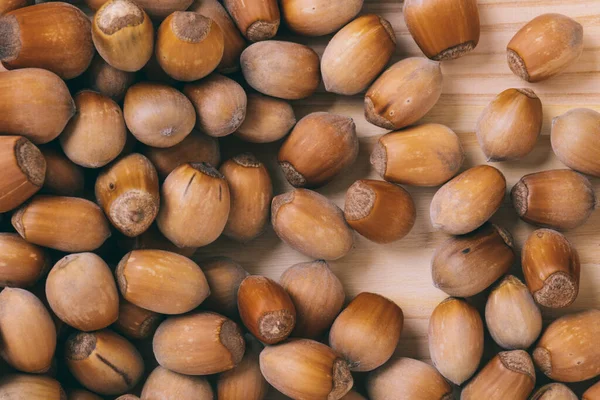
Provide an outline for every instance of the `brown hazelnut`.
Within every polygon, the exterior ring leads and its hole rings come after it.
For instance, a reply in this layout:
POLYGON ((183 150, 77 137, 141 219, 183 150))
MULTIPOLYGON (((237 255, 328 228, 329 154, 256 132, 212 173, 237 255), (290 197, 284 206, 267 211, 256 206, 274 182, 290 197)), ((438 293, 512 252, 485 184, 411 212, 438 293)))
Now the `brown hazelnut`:
POLYGON ((235 133, 235 135, 245 141, 255 143, 266 143, 276 141, 284 137, 291 129, 295 125, 296 120, 292 106, 287 102, 283 100, 266 96, 257 93, 247 94, 247 100, 246 117, 235 133))
POLYGON ((59 382, 52 378, 42 375, 13 374, 3 376, 0 380, 0 397, 9 400, 18 400, 22 399, 33 400, 67 400, 66 395, 59 382))
POLYGON ((331 270, 327 262, 322 259, 310 262, 298 263, 285 270, 282 274, 279 281, 281 285, 289 295, 296 309, 296 324, 291 336, 316 339, 322 335, 331 325, 341 310, 345 299, 345 293, 341 282, 331 270))
POLYGON ((56 345, 56 331, 55 326, 49 313, 41 301, 30 292, 22 289, 5 287, 0 293, 0 336, 2 340, 0 344, 0 355, 9 365, 19 371, 31 373, 44 373, 50 368, 56 345))
POLYGON ((117 243, 120 249, 126 252, 134 250, 163 250, 182 255, 189 258, 193 256, 197 249, 196 247, 178 247, 172 243, 162 235, 155 222, 148 229, 138 236, 132 238, 122 235, 119 239, 117 243))
POLYGON ((525 285, 516 276, 508 275, 492 291, 487 300, 485 312, 486 325, 492 337, 497 344, 506 349, 528 349, 540 335, 542 327, 542 318, 541 313, 525 285))
POLYGON ((203 307, 227 316, 231 318, 236 318, 238 314, 237 301, 237 295, 240 284, 248 275, 247 271, 243 269, 241 265, 227 257, 212 257, 201 262, 202 268, 208 283, 210 290, 210 295, 203 303, 203 307))
POLYGON ((507 89, 495 97, 486 107, 477 121, 476 133, 479 144, 488 161, 492 162, 521 159, 531 152, 534 148, 542 128, 543 116, 541 101, 531 89, 523 88, 519 89, 507 89))
POLYGON ((237 130, 244 120, 246 113, 246 105, 247 99, 246 94, 240 84, 233 80, 224 76, 215 73, 198 82, 190 83, 185 85, 182 92, 190 99, 196 111, 196 128, 200 131, 210 136, 217 137, 227 136, 237 130))
POLYGON ((595 309, 585 311, 563 316, 550 324, 546 329, 539 340, 533 353, 533 358, 538 368, 552 380, 564 382, 578 382, 593 378, 600 374, 600 349, 597 345, 597 339, 600 334, 600 311, 595 309))
POLYGON ((224 176, 208 164, 204 163, 187 163, 181 165, 171 172, 163 184, 161 191, 161 207, 156 220, 159 228, 165 237, 179 247, 200 247, 211 243, 219 237, 223 231, 228 219, 230 208, 230 195, 229 188, 224 176))
MULTIPOLYGON (((67 123, 76 112, 75 104, 64 81, 52 72, 35 68, 27 68, 13 71, 0 72, 0 130, 3 134, 12 135, 21 135, 27 138, 35 144, 41 144, 49 142, 56 138, 63 130, 67 123), (36 101, 32 102, 33 97, 36 101)), ((45 3, 49 4, 60 4, 58 3, 45 3)))
POLYGON ((262 349, 262 345, 255 339, 248 335, 247 338, 246 351, 242 360, 234 369, 225 372, 219 375, 217 379, 217 396, 218 400, 236 400, 240 399, 249 400, 263 400, 267 393, 269 386, 261 372, 259 362, 259 355, 262 349))
POLYGON ((330 260, 336 260, 347 254, 353 246, 354 241, 352 231, 345 220, 342 211, 331 200, 316 192, 305 189, 297 189, 274 197, 271 208, 271 219, 274 231, 286 243, 298 251, 312 258, 330 260))
POLYGON ((436 193, 431 201, 430 210, 431 222, 434 228, 450 234, 458 235, 470 232, 481 226, 498 210, 504 199, 506 188, 506 181, 504 175, 496 168, 486 165, 481 165, 468 169, 442 186, 436 193))
POLYGON ((189 400, 214 400, 212 388, 206 378, 197 376, 188 376, 176 373, 159 366, 151 372, 144 384, 141 396, 141 400, 161 400, 166 399, 189 400))
POLYGON ((115 280, 109 267, 100 257, 93 253, 79 253, 65 256, 55 264, 49 274, 45 285, 47 300, 52 310, 62 321, 75 328, 82 331, 93 331, 106 328, 117 320, 119 308, 119 298, 115 280))
POLYGON ((250 41, 255 42, 270 39, 275 36, 280 24, 280 14, 277 0, 253 0, 249 1, 239 0, 224 0, 224 5, 242 34, 250 41))
MULTIPOLYGON (((94 47, 92 42, 90 21, 83 11, 72 5, 64 2, 49 2, 21 8, 10 12, 0 18, 0 29, 3 33, 0 37, 0 61, 7 69, 32 68, 40 68, 48 70, 66 80, 79 76, 88 68, 94 54, 94 47)), ((31 93, 24 92, 31 98, 31 93)))
POLYGON ((168 148, 159 148, 147 146, 142 146, 141 151, 153 164, 156 168, 160 179, 163 180, 178 166, 185 163, 199 163, 204 162, 216 167, 220 164, 220 153, 219 142, 215 138, 202 134, 198 131, 192 130, 192 132, 176 145, 168 148))
POLYGON ((71 334, 65 344, 65 353, 66 365, 73 376, 86 388, 94 392, 104 395, 120 395, 132 389, 142 377, 144 370, 144 364, 141 356, 137 349, 128 341, 119 335, 109 330, 103 330, 89 333, 82 332, 71 334))
POLYGON ((583 395, 582 400, 599 400, 600 398, 600 382, 597 382, 584 392, 583 395))
POLYGON ((152 55, 154 47, 154 30, 150 19, 143 9, 141 4, 137 4, 130 0, 109 0, 95 13, 92 25, 92 39, 99 54, 108 64, 117 69, 128 72, 134 72, 139 70, 148 62, 152 55))
POLYGON ((319 187, 329 182, 336 176, 353 164, 357 157, 359 148, 358 138, 356 134, 356 127, 352 118, 325 112, 314 112, 301 119, 295 126, 280 148, 278 156, 278 161, 289 183, 296 187, 319 187))
POLYGON ((370 123, 386 129, 400 129, 415 123, 430 111, 440 98, 442 90, 442 75, 440 63, 421 57, 412 57, 400 61, 394 64, 383 73, 369 88, 364 98, 365 116, 370 123))
POLYGON ((276 282, 268 278, 260 276, 247 276, 239 286, 237 297, 238 309, 241 319, 248 330, 257 338, 264 343, 273 344, 283 341, 291 334, 296 322, 296 310, 290 297, 283 287, 276 282))
POLYGON ((125 96, 123 112, 127 127, 139 141, 149 146, 162 148, 175 146, 182 141, 192 130, 195 124, 196 118, 194 107, 190 101, 184 94, 169 86, 161 84, 144 82, 136 84, 129 88, 125 96))
POLYGON ((571 170, 565 170, 544 171, 525 175, 511 190, 512 203, 519 217, 529 223, 545 227, 561 230, 573 229, 585 223, 595 208, 596 198, 592 185, 587 178, 571 170))
POLYGON ((559 14, 544 14, 536 17, 521 28, 510 41, 507 47, 507 54, 508 64, 515 75, 528 82, 538 82, 549 78, 561 72, 569 65, 577 60, 583 51, 583 28, 581 24, 566 16, 559 14))
POLYGON ((46 162, 44 157, 38 148, 26 138, 21 136, 0 136, 0 170, 3 171, 0 180, 0 213, 4 213, 13 209, 19 206, 39 190, 44 183, 46 171, 46 162))
POLYGON ((35 1, 31 0, 3 0, 0 4, 0 15, 2 15, 14 10, 35 4, 35 1))
POLYGON ((119 301, 118 320, 114 323, 113 328, 125 336, 132 339, 145 339, 153 335, 158 326, 162 321, 162 316, 159 314, 149 310, 140 307, 122 298, 119 301))
POLYGON ((217 23, 221 29, 224 40, 224 49, 223 56, 220 63, 217 67, 217 71, 227 74, 239 70, 239 62, 240 54, 246 46, 246 42, 235 25, 230 16, 221 3, 217 0, 196 0, 187 10, 201 14, 211 19, 217 23))
POLYGON ((95 185, 95 195, 98 203, 102 208, 110 221, 118 230, 127 236, 135 237, 147 230, 154 220, 159 211, 159 186, 157 173, 151 162, 141 154, 133 153, 120 159, 102 171, 97 178, 95 185))
POLYGON ((80 389, 73 389, 68 391, 66 400, 104 400, 99 396, 93 393, 86 390, 80 389))
POLYGON ((451 296, 464 297, 474 296, 490 286, 510 269, 516 258, 511 234, 506 230, 490 223, 486 223, 478 229, 468 234, 450 238, 440 245, 433 256, 431 265, 432 269, 432 279, 435 286, 451 296))
POLYGON ((272 183, 268 172, 263 163, 250 153, 243 153, 225 162, 219 170, 225 178, 228 184, 230 192, 231 204, 228 220, 223 232, 228 237, 241 242, 247 242, 259 236, 264 230, 269 217, 270 206, 273 195, 272 183))
POLYGON ((424 362, 409 358, 395 358, 369 374, 367 380, 367 389, 370 400, 394 400, 401 398, 416 400, 450 400, 454 399, 451 386, 435 368, 424 362))
POLYGON ((280 4, 283 17, 287 27, 295 33, 300 35, 311 36, 320 36, 327 35, 336 31, 355 18, 362 8, 363 4, 363 0, 338 1, 324 0, 283 0, 280 4))
POLYGON ((224 53, 224 37, 221 29, 217 23, 211 19, 195 12, 175 11, 162 22, 157 32, 156 47, 156 57, 162 69, 171 77, 180 81, 194 81, 205 77, 215 70, 221 61, 224 53))
POLYGON ((82 196, 84 189, 84 174, 83 169, 68 159, 63 152, 53 146, 50 145, 41 147, 40 150, 46 162, 46 171, 43 185, 42 192, 61 196, 82 196))
POLYGON ((522 264, 524 276, 528 287, 537 302, 545 307, 556 308, 566 307, 573 303, 577 297, 579 291, 580 269, 580 260, 577 252, 566 238, 558 232, 548 229, 538 229, 529 236, 522 249, 522 264))
POLYGON ((95 204, 82 198, 38 195, 33 197, 30 201, 26 203, 13 214, 11 222, 16 231, 28 242, 42 246, 66 252, 80 252, 91 251, 99 248, 110 235, 109 225, 101 209, 95 204))
POLYGON ((76 93, 74 98, 78 113, 69 121, 59 139, 60 144, 66 156, 76 164, 89 168, 96 168, 104 166, 116 158, 122 151, 126 143, 127 132, 122 110, 112 99, 99 93, 87 90, 76 93))
POLYGON ((402 310, 392 301, 375 293, 362 292, 354 298, 335 320, 329 333, 329 345, 343 356, 348 361, 350 370, 355 371, 370 371, 384 364, 393 354, 398 344, 402 330, 404 318, 402 310))
POLYGON ((463 163, 465 155, 458 136, 448 127, 438 124, 422 124, 401 131, 388 133, 380 137, 371 154, 370 162, 381 177, 389 182, 401 184, 420 186, 437 186, 443 184, 457 174, 463 163))
POLYGON ((472 376, 478 367, 483 354, 484 344, 484 331, 482 319, 476 309, 463 300, 455 298, 447 298, 436 307, 430 317, 428 335, 430 356, 434 365, 442 375, 455 384, 460 385, 472 376))
POLYGON ((403 10, 404 19, 411 35, 421 50, 428 58, 439 61, 456 59, 471 51, 477 46, 480 36, 480 19, 476 0, 436 0, 423 2, 419 0, 405 0, 403 10))
POLYGON ((210 293, 207 281, 200 267, 191 260, 178 254, 160 250, 135 250, 125 255, 119 263, 115 273, 121 293, 125 299, 140 307, 162 314, 179 314, 188 312, 199 306, 210 293))
POLYGON ((597 177, 600 176, 600 160, 597 155, 600 154, 600 142, 597 138, 600 133, 600 113, 590 109, 582 108, 577 108, 569 111, 553 119, 551 133, 551 143, 554 152, 561 162, 574 170, 597 177))
POLYGON ((260 369, 267 382, 280 392, 291 398, 340 400, 352 387, 353 379, 347 363, 342 357, 328 346, 309 339, 298 339, 274 346, 268 346, 260 353, 260 369))
POLYGON ((290 42, 272 40, 264 42, 255 43, 248 47, 242 52, 240 60, 243 76, 251 87, 263 94, 288 100, 295 100, 308 97, 315 92, 320 82, 319 65, 319 56, 310 48, 304 45, 290 42))
POLYGON ((0 287, 20 287, 25 288, 33 286, 50 268, 52 264, 48 255, 44 249, 26 241, 17 234, 13 233, 0 233, 0 287))
POLYGON ((505 399, 518 400, 527 400, 534 388, 536 380, 535 370, 531 358, 528 353, 522 350, 499 352, 469 383, 463 390, 461 396, 460 400, 479 400, 483 399, 494 400, 501 400, 505 399))
POLYGON ((377 243, 389 243, 400 239, 407 235, 414 225, 416 217, 416 211, 414 202, 410 194, 401 187, 387 182, 367 179, 357 181, 349 187, 346 193, 344 215, 348 224, 360 234, 368 239, 377 243))
MULTIPOLYGON (((578 400, 578 398, 573 391, 563 384, 559 383, 551 383, 545 385, 537 390, 532 396, 529 400, 578 400)), ((587 400, 584 393, 583 400, 587 400)))
POLYGON ((123 99, 127 90, 135 82, 135 73, 123 71, 115 68, 109 64, 100 56, 96 54, 86 74, 86 81, 85 85, 95 91, 109 97, 116 102, 121 102, 123 99))
POLYGON ((227 318, 213 312, 201 312, 172 317, 169 318, 160 325, 153 338, 154 355, 161 366, 175 372, 187 375, 207 375, 230 370, 240 363, 244 355, 245 345, 240 329, 237 324, 227 318))
POLYGON ((359 17, 349 23, 333 36, 325 49, 321 59, 321 71, 324 85, 328 92, 346 95, 354 95, 366 89, 369 85, 381 72, 389 61, 396 48, 396 41, 393 29, 388 21, 375 14, 367 14, 359 17))

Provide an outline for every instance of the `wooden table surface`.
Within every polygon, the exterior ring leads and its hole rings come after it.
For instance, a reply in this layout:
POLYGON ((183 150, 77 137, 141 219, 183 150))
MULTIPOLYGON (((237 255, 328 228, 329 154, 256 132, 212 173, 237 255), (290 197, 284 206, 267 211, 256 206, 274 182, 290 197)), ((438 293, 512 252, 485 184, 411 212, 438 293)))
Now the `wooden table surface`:
MULTIPOLYGON (((481 39, 475 51, 457 60, 442 63, 444 77, 443 94, 437 105, 422 121, 446 124, 459 135, 467 156, 462 170, 486 162, 474 135, 475 123, 482 110, 495 95, 510 87, 531 87, 543 101, 544 127, 535 150, 521 161, 494 163, 507 177, 507 192, 503 206, 493 217, 491 221, 509 230, 514 236, 518 254, 533 227, 519 220, 510 203, 509 191, 522 176, 532 172, 565 167, 552 152, 549 135, 552 118, 572 108, 585 107, 600 110, 600 0, 479 0, 481 24, 481 39), (529 20, 542 13, 563 13, 583 24, 585 49, 581 58, 564 73, 545 82, 530 85, 512 74, 506 63, 505 47, 516 31, 529 20)), ((405 187, 413 196, 417 209, 417 222, 409 235, 400 241, 389 245, 374 244, 356 234, 355 248, 345 257, 330 264, 343 284, 349 300, 361 291, 375 292, 394 300, 404 311, 405 323, 397 354, 429 361, 427 338, 428 320, 433 308, 447 296, 433 286, 430 273, 430 261, 434 250, 447 236, 432 229, 429 217, 429 205, 436 188, 405 187)), ((360 140, 360 152, 356 163, 346 172, 318 191, 326 195, 343 208, 345 191, 356 179, 367 178, 380 179, 369 163, 369 156, 375 143, 385 131, 367 123, 363 115, 363 95, 347 97, 326 93, 321 86, 318 93, 307 99, 293 103, 297 119, 313 111, 327 111, 353 117, 360 140)), ((199 251, 199 260, 205 255, 226 255, 240 262, 249 272, 277 279, 286 268, 307 258, 281 242, 270 227, 266 233, 249 244, 241 245, 223 238, 199 251)), ((544 310, 545 320, 570 312, 600 306, 600 212, 595 212, 585 225, 565 233, 580 253, 582 265, 580 293, 575 303, 566 309, 552 312, 544 310)), ((393 25, 397 40, 397 48, 392 62, 411 56, 422 56, 407 30, 402 13, 402 3, 396 0, 366 0, 362 13, 378 13, 393 25)), ((276 194, 290 189, 277 166, 275 160, 279 143, 250 147, 268 165, 273 176, 276 194)), ((321 55, 331 36, 308 39, 283 34, 281 38, 310 45, 321 55)), ((514 273, 522 276, 518 263, 512 268, 514 273)), ((600 187, 600 180, 592 179, 595 190, 600 187)), ((483 305, 485 295, 475 301, 483 305)), ((274 393, 272 399, 285 398, 274 393)))

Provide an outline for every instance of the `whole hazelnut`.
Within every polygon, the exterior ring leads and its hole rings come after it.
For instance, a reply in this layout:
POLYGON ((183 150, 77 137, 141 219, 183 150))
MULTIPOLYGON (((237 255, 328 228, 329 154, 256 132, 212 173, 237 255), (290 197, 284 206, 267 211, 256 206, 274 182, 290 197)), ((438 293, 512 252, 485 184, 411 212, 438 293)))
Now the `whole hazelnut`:
POLYGON ((357 16, 361 10, 363 5, 364 0, 284 0, 280 2, 281 12, 287 27, 296 34, 307 36, 321 36, 330 34, 336 31, 345 25, 357 16))
POLYGON ((280 24, 280 14, 277 0, 224 0, 224 5, 236 24, 240 32, 249 40, 253 42, 268 40, 275 36, 280 24))
POLYGON ((247 97, 246 117, 235 133, 235 135, 245 141, 255 143, 267 143, 276 141, 284 137, 292 128, 295 124, 296 120, 292 106, 287 101, 262 95, 257 93, 250 93, 247 97))
POLYGON ((553 151, 562 163, 575 170, 583 173, 595 176, 600 176, 600 160, 597 155, 600 151, 600 141, 597 139, 600 134, 600 113, 590 109, 582 108, 575 108, 553 119, 551 133, 551 142, 553 151))

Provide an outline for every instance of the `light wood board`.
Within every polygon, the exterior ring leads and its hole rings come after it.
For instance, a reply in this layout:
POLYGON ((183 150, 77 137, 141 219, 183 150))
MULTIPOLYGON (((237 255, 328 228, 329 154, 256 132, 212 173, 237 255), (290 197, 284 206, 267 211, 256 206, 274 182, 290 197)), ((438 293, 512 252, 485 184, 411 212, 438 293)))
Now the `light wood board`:
MULTIPOLYGON (((486 162, 473 132, 476 121, 481 111, 496 94, 509 87, 532 87, 542 100, 544 108, 544 129, 535 150, 522 161, 493 164, 505 174, 508 188, 504 204, 491 220, 512 232, 519 255, 522 244, 534 227, 519 220, 511 206, 508 191, 524 175, 532 172, 564 167, 553 154, 550 144, 549 131, 552 118, 572 108, 585 107, 600 110, 600 0, 480 0, 481 38, 475 51, 457 60, 442 63, 445 84, 440 102, 422 121, 446 124, 459 135, 467 155, 463 169, 486 162), (529 84, 515 77, 508 68, 505 56, 505 46, 517 30, 535 16, 548 12, 562 13, 575 19, 584 26, 585 49, 581 58, 564 73, 546 82, 529 84)), ((344 285, 348 300, 363 291, 377 292, 393 300, 404 310, 405 324, 397 354, 429 361, 427 338, 428 320, 433 308, 447 296, 431 284, 430 261, 434 250, 447 236, 434 230, 429 221, 429 204, 436 188, 405 187, 413 195, 417 209, 417 221, 411 233, 401 241, 387 245, 376 245, 357 235, 355 248, 345 257, 330 264, 344 285)), ((360 139, 360 154, 355 164, 345 173, 318 191, 326 195, 343 208, 345 191, 357 178, 379 178, 370 165, 369 156, 374 144, 385 131, 367 123, 363 115, 363 99, 362 95, 346 97, 329 94, 321 88, 318 93, 308 99, 294 103, 297 119, 313 111, 328 111, 349 116, 354 119, 360 139)), ((277 279, 286 268, 307 258, 281 242, 269 227, 268 232, 244 246, 223 238, 199 251, 198 259, 208 255, 226 255, 240 262, 249 272, 277 279)), ((580 294, 575 303, 565 310, 543 313, 547 320, 564 313, 600 306, 600 212, 596 212, 584 226, 565 233, 580 253, 582 265, 580 294)), ((397 49, 392 62, 410 56, 422 55, 409 34, 403 19, 401 1, 366 0, 362 13, 379 13, 393 25, 397 39, 397 49)), ((276 194, 290 189, 276 165, 275 158, 279 144, 249 146, 269 167, 274 177, 276 194)), ((284 35, 284 39, 308 44, 321 55, 331 36, 310 39, 284 35)), ((591 179, 598 193, 600 179, 591 179)), ((514 273, 520 273, 520 265, 514 265, 514 273)), ((273 399, 283 398, 275 393, 273 399)))

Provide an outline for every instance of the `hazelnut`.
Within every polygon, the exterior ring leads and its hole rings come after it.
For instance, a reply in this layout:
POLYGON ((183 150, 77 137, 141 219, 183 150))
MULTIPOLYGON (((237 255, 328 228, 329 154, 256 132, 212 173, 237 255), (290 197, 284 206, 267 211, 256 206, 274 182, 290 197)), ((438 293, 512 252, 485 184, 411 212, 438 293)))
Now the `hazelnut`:
POLYGON ((145 339, 153 335, 158 326, 162 321, 162 316, 159 314, 149 310, 144 309, 122 298, 119 301, 119 305, 118 318, 112 327, 125 336, 132 339, 145 339))
POLYGON ((486 165, 481 165, 468 169, 442 186, 433 197, 430 208, 431 222, 434 228, 455 235, 465 234, 474 230, 482 225, 498 210, 504 199, 506 188, 506 181, 504 175, 496 168, 486 165))
POLYGON ((355 371, 370 371, 384 364, 393 354, 398 344, 403 326, 404 317, 401 308, 392 301, 375 293, 362 292, 354 298, 335 320, 329 333, 329 345, 343 356, 348 361, 350 370, 355 371))
POLYGON ((353 95, 365 90, 384 68, 389 61, 396 48, 396 41, 393 29, 388 21, 375 14, 366 14, 353 20, 336 33, 327 45, 321 59, 321 71, 325 88, 329 92, 345 95, 353 95))
POLYGON ((280 392, 291 398, 340 400, 352 387, 353 379, 347 363, 342 357, 328 346, 309 339, 298 339, 274 346, 268 346, 260 353, 260 369, 267 382, 280 392))
POLYGON ((120 291, 125 299, 140 307, 162 314, 179 314, 188 312, 199 306, 210 293, 207 281, 200 267, 191 260, 178 254, 160 250, 134 250, 125 255, 119 263, 115 273, 120 291))
POLYGON ((224 5, 242 34, 249 40, 253 42, 268 40, 275 36, 280 24, 280 14, 277 0, 253 0, 249 1, 239 0, 224 0, 224 5))
POLYGON ((13 233, 0 233, 0 287, 18 287, 25 288, 33 286, 50 268, 52 265, 48 254, 44 249, 26 241, 17 234, 13 233))
POLYGON ((579 291, 580 269, 580 260, 577 252, 566 238, 558 232, 548 229, 538 229, 529 236, 522 250, 522 264, 524 276, 528 287, 537 302, 545 307, 556 308, 567 307, 575 301, 579 291))
POLYGON ((214 168, 205 163, 187 163, 181 165, 171 172, 163 184, 161 191, 161 206, 157 219, 157 224, 163 235, 179 247, 200 247, 211 243, 219 237, 223 231, 228 219, 230 208, 230 195, 229 188, 224 176, 214 168))
POLYGON ((132 237, 138 236, 148 229, 158 213, 159 207, 159 184, 156 170, 150 161, 141 154, 133 153, 120 159, 102 171, 97 178, 95 185, 95 195, 98 203, 102 208, 110 221, 118 230, 127 236, 132 237))
POLYGON ((327 0, 282 0, 280 4, 284 20, 287 26, 292 31, 297 34, 307 36, 321 36, 330 34, 336 31, 351 21, 358 15, 362 8, 364 0, 335 1, 327 0))
POLYGON ((415 400, 453 400, 452 388, 440 373, 432 366, 422 361, 409 358, 395 358, 369 374, 367 380, 367 389, 370 400, 395 400, 399 398, 415 400))
POLYGON ((59 139, 60 144, 66 156, 76 164, 88 168, 96 168, 104 166, 116 158, 123 150, 126 142, 127 132, 122 110, 112 99, 99 93, 87 90, 83 90, 74 96, 77 114, 69 121, 59 139))
POLYGON ((331 201, 321 194, 305 189, 297 189, 274 197, 272 202, 271 213, 271 219, 274 231, 285 242, 293 248, 309 257, 328 260, 336 260, 347 254, 353 246, 354 241, 352 231, 344 219, 343 212, 331 201))
POLYGON ((217 0, 195 0, 187 10, 198 13, 211 19, 217 23, 221 29, 224 40, 224 49, 223 56, 220 63, 217 67, 217 71, 227 74, 239 70, 239 61, 241 53, 246 46, 246 42, 222 4, 217 0))
POLYGON ((82 198, 38 195, 34 197, 15 212, 12 217, 12 224, 16 231, 28 242, 42 246, 66 252, 80 252, 91 251, 99 248, 110 235, 109 225, 101 209, 95 204, 82 198))
POLYGON ((82 332, 71 334, 65 344, 65 353, 66 365, 73 376, 86 388, 94 392, 104 395, 120 395, 132 389, 142 377, 144 370, 144 364, 141 356, 137 349, 128 341, 119 335, 109 330, 103 330, 89 333, 82 332))
POLYGON ((434 365, 442 375, 455 384, 460 385, 470 378, 476 371, 482 358, 484 347, 484 331, 482 319, 476 309, 463 300, 455 298, 447 298, 436 307, 430 317, 428 335, 430 356, 434 365))
POLYGON ((528 349, 540 335, 542 327, 542 317, 540 311, 527 288, 516 276, 508 275, 492 291, 487 300, 485 312, 486 325, 492 337, 497 344, 506 349, 528 349))
POLYGON ((272 40, 253 44, 244 50, 241 55, 240 62, 243 75, 249 85, 256 90, 264 94, 288 100, 295 100, 308 97, 315 92, 320 82, 319 67, 319 56, 310 48, 304 45, 290 42, 272 40))
POLYGON ((434 0, 425 2, 418 0, 405 0, 403 10, 404 19, 411 35, 421 50, 428 58, 438 61, 449 60, 458 58, 473 50, 478 44, 480 36, 480 19, 476 0, 434 0))
POLYGON ((201 312, 172 317, 169 318, 160 325, 155 334, 153 340, 154 355, 161 366, 175 372, 187 375, 207 375, 230 370, 240 363, 244 355, 245 345, 240 329, 237 324, 227 318, 213 312, 201 312))
POLYGON ((540 338, 533 353, 533 358, 538 368, 552 380, 564 382, 578 382, 593 378, 600 375, 600 349, 597 345, 597 339, 600 334, 600 311, 593 309, 563 316, 550 324, 540 338))
POLYGON ((508 65, 515 75, 528 82, 538 82, 549 78, 561 72, 569 65, 577 60, 583 51, 583 28, 581 24, 566 16, 559 14, 544 14, 534 18, 519 30, 507 45, 507 55, 508 65))
POLYGON ((285 136, 295 124, 296 120, 292 106, 286 101, 279 99, 266 96, 256 93, 252 93, 247 95, 247 100, 246 117, 235 133, 235 135, 245 141, 255 143, 265 143, 277 141, 285 136))
POLYGON ((504 229, 490 223, 486 223, 478 229, 468 234, 450 238, 440 245, 433 256, 431 265, 432 269, 432 279, 435 286, 452 296, 463 297, 473 296, 483 291, 508 271, 515 261, 515 253, 513 247, 513 240, 511 234, 504 229))
POLYGON ((260 276, 248 276, 240 284, 237 295, 238 309, 242 320, 247 329, 257 338, 264 343, 273 344, 283 341, 291 334, 296 322, 296 310, 290 297, 283 287, 276 282, 268 278, 260 276))
MULTIPOLYGON (((0 29, 3 33, 0 37, 0 61, 7 69, 32 68, 40 68, 53 72, 65 80, 74 78, 80 75, 88 68, 94 54, 94 46, 92 42, 90 21, 83 11, 72 5, 64 2, 49 2, 20 8, 0 17, 0 29)), ((32 93, 24 91, 29 100, 32 93)), ((37 114, 29 114, 30 118, 37 114)), ((37 103, 46 106, 44 102, 37 103)))
POLYGON ((196 111, 196 128, 200 131, 210 136, 217 137, 227 136, 237 130, 244 120, 246 113, 246 105, 247 99, 246 94, 240 84, 229 78, 215 73, 198 82, 186 84, 183 89, 183 93, 190 99, 196 111))
POLYGON ((128 252, 134 250, 162 250, 176 253, 189 258, 193 256, 197 249, 196 247, 187 247, 179 248, 162 235, 162 234, 154 222, 146 231, 136 237, 132 238, 122 235, 117 242, 118 247, 125 252, 128 252))
MULTIPOLYGON (((537 390, 532 396, 529 400, 578 400, 578 398, 566 385, 559 383, 551 383, 545 385, 537 390)), ((583 399, 586 400, 585 393, 583 399)))
MULTIPOLYGON (((30 292, 22 289, 5 287, 0 293, 0 336, 3 340, 0 344, 0 355, 9 365, 19 371, 31 373, 44 373, 50 368, 56 347, 56 329, 49 312, 40 300, 30 292)), ((0 385, 0 394, 4 386, 0 385)))
POLYGON ((551 170, 534 173, 523 176, 511 191, 512 203, 519 217, 529 223, 545 227, 561 230, 573 229, 585 223, 595 208, 596 198, 592 185, 587 178, 571 170, 551 170))
POLYGON ((237 295, 239 287, 242 281, 248 276, 248 272, 241 267, 238 263, 226 257, 212 257, 201 262, 202 268, 208 283, 210 290, 210 294, 203 303, 203 306, 212 311, 218 312, 231 318, 236 318, 238 314, 237 299, 237 295))
POLYGON ((397 132, 391 132, 380 137, 371 154, 370 161, 374 168, 383 179, 393 183, 420 186, 437 186, 443 184, 457 174, 463 163, 465 155, 458 136, 448 127, 438 124, 423 124, 397 132))
POLYGON ((600 383, 595 383, 595 384, 588 388, 583 394, 582 400, 596 400, 600 399, 600 383))
POLYGON ((195 124, 196 118, 194 107, 190 101, 184 94, 169 86, 161 84, 144 82, 136 84, 129 88, 125 96, 123 111, 127 127, 139 141, 149 146, 162 148, 175 146, 182 141, 192 130, 195 124))
POLYGON ((289 295, 296 309, 296 324, 291 336, 316 339, 322 335, 331 325, 341 310, 345 299, 345 293, 342 284, 329 267, 328 263, 322 259, 310 262, 299 263, 290 267, 283 272, 279 281, 281 285, 289 295))
POLYGON ((9 400, 15 399, 16 400, 22 399, 33 400, 66 400, 66 395, 59 382, 52 378, 42 375, 12 374, 3 376, 0 380, 0 397, 9 400))
POLYGON ((392 130, 406 127, 415 123, 428 113, 439 100, 442 90, 442 75, 440 63, 421 57, 412 57, 400 61, 394 64, 383 73, 369 88, 364 98, 365 116, 370 123, 383 128, 392 130))
POLYGON ((65 256, 56 263, 48 275, 45 287, 47 300, 52 310, 62 321, 75 328, 82 331, 93 331, 106 328, 117 320, 119 309, 119 298, 115 280, 109 267, 100 257, 93 253, 79 253, 65 256))
POLYGON ((144 384, 141 396, 141 400, 161 400, 166 399, 189 400, 214 400, 213 391, 207 379, 203 377, 182 375, 159 366, 151 372, 144 384))
POLYGON ((175 11, 163 21, 157 31, 156 48, 156 57, 162 69, 171 77, 180 81, 194 81, 205 77, 215 70, 221 61, 224 51, 224 37, 221 29, 217 23, 211 19, 194 12, 175 11))
POLYGON ((569 111, 553 119, 551 133, 551 143, 554 152, 562 163, 575 170, 583 173, 595 176, 600 176, 600 161, 597 155, 600 151, 600 142, 597 138, 600 134, 600 113, 590 109, 582 108, 577 108, 569 111))
POLYGON ((522 89, 507 89, 495 97, 486 107, 477 121, 476 132, 479 144, 488 161, 492 162, 521 159, 531 152, 534 148, 542 128, 543 116, 541 101, 531 89, 520 88, 522 89))
POLYGON ((460 400, 479 400, 483 399, 494 400, 501 400, 505 399, 518 400, 524 400, 528 399, 535 386, 536 378, 535 370, 531 358, 528 353, 522 350, 499 352, 469 383, 463 390, 461 396, 460 400))
POLYGON ((44 146, 39 149, 44 157, 46 164, 46 169, 42 192, 62 196, 79 196, 83 194, 84 188, 84 174, 83 169, 68 159, 63 152, 53 146, 44 146))
POLYGON ((38 148, 26 138, 21 136, 0 136, 0 170, 3 170, 0 180, 0 213, 4 213, 18 207, 39 190, 44 183, 46 171, 46 162, 44 157, 38 148))
MULTIPOLYGON (((56 138, 63 130, 67 123, 76 113, 75 104, 64 81, 52 72, 35 68, 27 68, 19 70, 0 72, 0 130, 3 134, 12 135, 22 135, 37 145, 49 142, 56 138), (36 101, 32 102, 33 97, 36 101)), ((63 3, 46 3, 43 5, 61 4, 63 3)))
POLYGON ((95 91, 109 97, 116 102, 122 101, 128 88, 134 83, 136 77, 134 72, 128 72, 117 69, 109 64, 100 56, 96 54, 86 74, 86 80, 85 85, 95 91))
POLYGON ((410 194, 401 187, 387 182, 367 179, 357 181, 349 187, 346 193, 344 213, 345 218, 349 225, 364 237, 377 243, 389 243, 400 239, 407 235, 413 227, 416 219, 416 211, 414 202, 410 194))
POLYGON ((325 112, 315 112, 304 117, 297 123, 290 134, 283 143, 278 153, 278 161, 289 183, 296 187, 319 187, 330 181, 337 175, 354 163, 358 154, 359 145, 354 122, 351 118, 325 112))
POLYGON ((223 232, 228 237, 241 242, 247 242, 259 236, 264 230, 269 217, 270 204, 273 196, 272 182, 268 172, 263 163, 250 153, 243 153, 227 161, 221 166, 220 171, 227 181, 230 191, 231 205, 227 223, 223 232))

